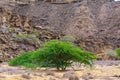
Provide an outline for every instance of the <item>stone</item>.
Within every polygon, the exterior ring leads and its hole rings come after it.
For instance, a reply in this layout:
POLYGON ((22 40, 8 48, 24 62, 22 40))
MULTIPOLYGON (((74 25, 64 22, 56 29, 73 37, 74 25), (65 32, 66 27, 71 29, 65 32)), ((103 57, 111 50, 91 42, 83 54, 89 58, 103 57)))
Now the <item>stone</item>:
POLYGON ((45 75, 55 76, 55 73, 52 71, 47 71, 45 75))
POLYGON ((61 77, 57 75, 56 74, 55 78, 61 79, 61 77))
POLYGON ((0 69, 0 73, 3 73, 7 71, 3 69, 0 69))
POLYGON ((7 65, 9 63, 5 62, 4 62, 0 63, 0 65, 4 66, 2 65, 7 65))
POLYGON ((26 79, 30 79, 32 78, 28 75, 23 75, 21 77, 26 79))
POLYGON ((8 72, 11 74, 21 74, 25 72, 21 70, 20 70, 13 70, 8 72))
POLYGON ((51 77, 50 76, 49 80, 57 80, 55 79, 51 77))
POLYGON ((106 77, 102 79, 109 80, 115 80, 110 77, 106 77))
POLYGON ((0 78, 7 78, 4 76, 0 76, 0 78))
POLYGON ((120 75, 116 75, 112 76, 115 77, 120 78, 120 75))
POLYGON ((76 73, 73 71, 68 71, 63 74, 63 78, 68 78, 76 73))
POLYGON ((73 75, 74 76, 70 76, 69 79, 70 80, 79 80, 79 78, 77 76, 73 75))
MULTIPOLYGON (((7 73, 14 74, 21 74, 22 72, 22 71, 17 69, 11 68, 1 68, 0 71, 0 73, 9 72, 7 73)), ((5 66, 3 65, 2 65, 3 67, 5 66)))
POLYGON ((40 73, 35 73, 32 75, 42 77, 42 74, 40 73))
POLYGON ((43 29, 43 27, 41 26, 35 26, 36 29, 43 29))
POLYGON ((90 73, 88 73, 81 76, 81 78, 85 80, 94 79, 94 76, 90 73))
POLYGON ((1 27, 2 33, 5 33, 3 34, 8 33, 8 30, 6 25, 4 23, 1 27))

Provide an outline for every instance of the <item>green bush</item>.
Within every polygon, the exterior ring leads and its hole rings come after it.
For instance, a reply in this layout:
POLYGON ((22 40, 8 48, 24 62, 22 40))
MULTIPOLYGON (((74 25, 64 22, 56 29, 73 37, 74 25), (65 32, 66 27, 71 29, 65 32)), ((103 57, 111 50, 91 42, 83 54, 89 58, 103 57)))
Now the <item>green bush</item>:
POLYGON ((9 60, 9 65, 16 66, 22 65, 28 67, 34 67, 32 66, 28 66, 28 64, 31 65, 32 64, 32 60, 30 59, 30 55, 31 56, 33 52, 26 52, 24 53, 23 53, 10 61, 9 60))
POLYGON ((120 48, 117 48, 116 51, 118 57, 120 57, 120 48))
POLYGON ((43 48, 42 49, 34 50, 36 51, 27 52, 13 59, 9 62, 9 64, 14 66, 15 65, 22 65, 26 67, 33 67, 31 68, 35 67, 33 68, 40 67, 55 67, 59 70, 65 70, 66 68, 66 67, 70 66, 72 62, 75 62, 84 63, 84 64, 92 66, 93 61, 96 59, 95 53, 94 55, 92 52, 90 52, 86 51, 81 49, 81 48, 75 46, 71 43, 69 42, 65 42, 56 40, 52 40, 50 41, 49 41, 45 43, 43 48))

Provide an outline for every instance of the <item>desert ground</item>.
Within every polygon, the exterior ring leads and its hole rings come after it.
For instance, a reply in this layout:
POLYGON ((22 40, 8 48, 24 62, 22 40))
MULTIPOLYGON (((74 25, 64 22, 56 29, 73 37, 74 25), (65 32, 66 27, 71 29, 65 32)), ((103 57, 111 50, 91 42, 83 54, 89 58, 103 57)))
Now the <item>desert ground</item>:
POLYGON ((23 67, 18 66, 16 67, 10 66, 5 62, 0 64, 0 80, 79 80, 77 79, 82 80, 120 80, 120 61, 96 61, 95 60, 94 65, 92 68, 86 67, 81 66, 80 68, 77 64, 78 63, 73 64, 73 66, 75 70, 74 70, 70 67, 65 71, 57 71, 56 69, 52 68, 50 68, 46 70, 43 68, 34 70, 32 69, 27 69, 23 67), (74 78, 77 77, 76 79, 74 78))

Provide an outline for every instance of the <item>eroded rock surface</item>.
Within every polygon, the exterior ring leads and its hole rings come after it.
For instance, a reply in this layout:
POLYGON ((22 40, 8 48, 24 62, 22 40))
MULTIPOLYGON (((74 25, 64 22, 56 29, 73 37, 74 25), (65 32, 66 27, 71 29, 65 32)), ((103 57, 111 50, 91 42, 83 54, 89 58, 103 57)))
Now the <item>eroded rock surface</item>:
POLYGON ((41 26, 31 26, 30 24, 31 22, 26 16, 13 13, 14 12, 9 11, 9 9, 3 8, 1 6, 0 15, 0 20, 1 18, 0 27, 0 59, 1 63, 3 61, 7 61, 12 58, 16 56, 18 54, 22 52, 30 50, 30 51, 41 47, 43 42, 44 42, 51 39, 58 39, 61 35, 62 34, 58 34, 58 33, 48 29, 41 26))

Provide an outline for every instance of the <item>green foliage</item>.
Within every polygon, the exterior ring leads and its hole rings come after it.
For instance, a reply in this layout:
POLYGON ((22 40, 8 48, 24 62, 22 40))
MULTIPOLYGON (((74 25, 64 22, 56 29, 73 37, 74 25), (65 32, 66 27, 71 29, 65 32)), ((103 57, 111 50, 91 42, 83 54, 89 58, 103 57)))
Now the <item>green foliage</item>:
POLYGON ((42 49, 34 50, 36 51, 27 52, 13 59, 9 62, 9 64, 14 66, 15 65, 22 65, 28 67, 36 68, 37 67, 55 67, 59 70, 65 70, 66 68, 66 67, 70 66, 72 62, 75 62, 84 63, 84 64, 92 66, 93 61, 96 59, 95 53, 94 55, 92 52, 90 52, 86 51, 81 49, 81 48, 75 46, 71 43, 69 42, 65 42, 56 40, 53 40, 49 41, 45 43, 43 48, 42 49))
POLYGON ((118 57, 120 57, 120 48, 117 48, 116 51, 118 57))
POLYGON ((17 37, 26 38, 32 38, 37 37, 33 34, 17 34, 16 37, 17 39, 17 37))
POLYGON ((30 61, 29 56, 31 56, 31 52, 26 52, 24 53, 23 53, 15 58, 9 62, 9 64, 14 66, 21 65, 25 65, 27 63, 31 63, 31 59, 30 61))
POLYGON ((25 52, 20 55, 19 55, 7 63, 12 66, 17 66, 21 65, 26 67, 29 68, 35 68, 39 66, 37 63, 33 62, 33 60, 31 58, 32 54, 33 56, 34 54, 37 50, 35 51, 25 52))

